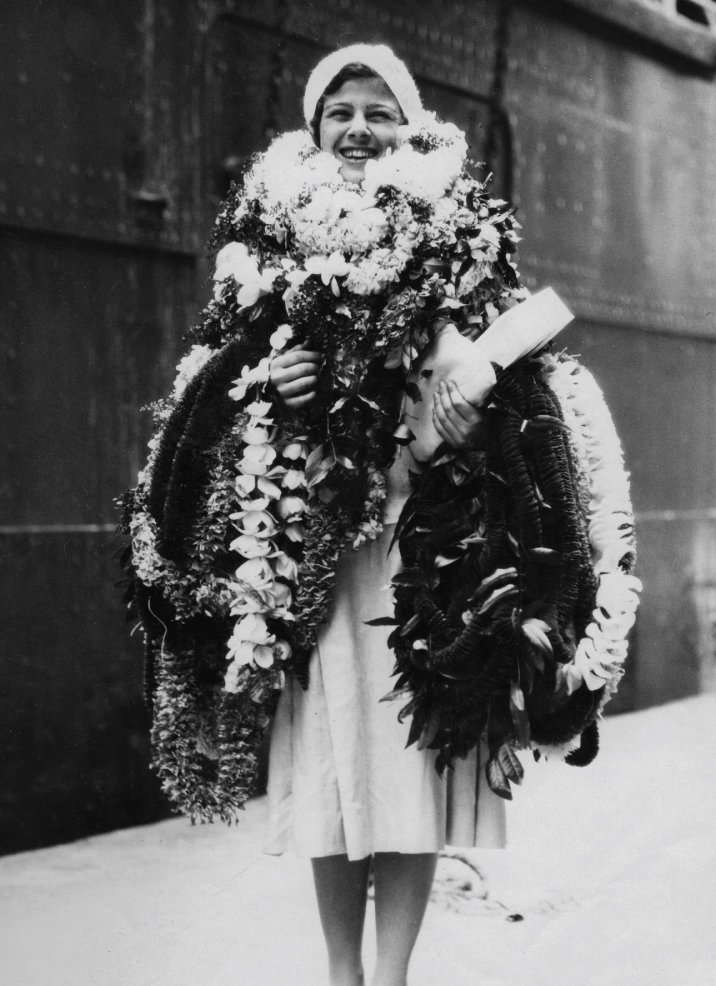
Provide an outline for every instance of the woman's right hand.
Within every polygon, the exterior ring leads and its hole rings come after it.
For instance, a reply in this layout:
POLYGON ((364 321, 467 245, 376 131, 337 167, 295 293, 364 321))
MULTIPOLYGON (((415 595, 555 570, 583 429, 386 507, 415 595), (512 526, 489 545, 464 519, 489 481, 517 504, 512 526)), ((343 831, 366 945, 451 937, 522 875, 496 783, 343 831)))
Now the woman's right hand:
POLYGON ((311 403, 316 397, 317 380, 322 358, 319 352, 307 350, 300 344, 271 360, 270 379, 284 402, 290 409, 297 409, 311 403))

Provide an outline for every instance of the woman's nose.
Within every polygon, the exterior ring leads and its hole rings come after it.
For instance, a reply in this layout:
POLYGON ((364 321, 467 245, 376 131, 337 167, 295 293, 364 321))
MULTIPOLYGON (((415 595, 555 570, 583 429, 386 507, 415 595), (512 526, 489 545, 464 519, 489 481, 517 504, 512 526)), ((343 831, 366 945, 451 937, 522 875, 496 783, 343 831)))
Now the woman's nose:
POLYGON ((348 135, 357 136, 367 135, 369 132, 366 119, 362 113, 358 113, 353 116, 348 132, 348 135))

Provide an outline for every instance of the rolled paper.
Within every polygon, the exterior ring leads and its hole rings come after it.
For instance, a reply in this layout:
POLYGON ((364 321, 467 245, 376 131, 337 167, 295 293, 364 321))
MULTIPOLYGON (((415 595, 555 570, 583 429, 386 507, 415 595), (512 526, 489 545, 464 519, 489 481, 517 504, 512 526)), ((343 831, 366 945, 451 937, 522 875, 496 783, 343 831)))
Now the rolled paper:
POLYGON ((545 288, 499 316, 474 343, 462 336, 455 325, 448 324, 438 333, 430 350, 410 379, 420 389, 421 401, 415 401, 407 397, 403 419, 415 436, 410 445, 411 452, 418 461, 428 461, 442 441, 433 423, 432 416, 433 399, 441 382, 453 382, 467 401, 477 406, 485 403, 496 381, 492 362, 504 368, 537 351, 558 334, 574 317, 552 288, 545 288))

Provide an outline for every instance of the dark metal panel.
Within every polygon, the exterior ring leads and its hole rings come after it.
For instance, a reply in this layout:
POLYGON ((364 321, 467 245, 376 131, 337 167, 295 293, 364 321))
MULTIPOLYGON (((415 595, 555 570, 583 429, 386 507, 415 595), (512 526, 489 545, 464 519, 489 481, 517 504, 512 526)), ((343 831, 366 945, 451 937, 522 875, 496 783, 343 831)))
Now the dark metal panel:
POLYGON ((683 339, 614 327, 579 324, 566 330, 564 343, 570 352, 579 353, 604 390, 622 440, 631 473, 635 508, 640 513, 667 511, 708 511, 715 508, 716 470, 716 346, 711 340, 683 339))
POLYGON ((665 11, 649 7, 641 0, 564 0, 564 5, 576 7, 597 18, 602 18, 630 32, 633 38, 648 40, 711 70, 716 69, 716 40, 711 29, 682 17, 673 19, 665 15, 665 11))
POLYGON ((23 850, 163 817, 168 813, 155 778, 148 769, 148 717, 142 705, 140 641, 125 632, 123 607, 113 586, 116 576, 116 540, 112 535, 56 534, 42 536, 0 535, 3 564, 0 569, 0 594, 13 605, 3 611, 3 647, 0 721, 3 725, 0 749, 0 853, 23 850))
POLYGON ((130 0, 122 4, 101 0, 57 0, 49 5, 6 4, 0 38, 0 86, 11 110, 3 114, 4 131, 0 149, 0 224, 187 252, 199 250, 195 215, 198 204, 196 189, 196 100, 175 98, 176 91, 192 92, 188 79, 196 70, 196 47, 183 21, 196 18, 192 4, 174 5, 154 0, 130 0))
POLYGON ((382 2, 367 0, 323 0, 319 2, 293 2, 279 0, 259 6, 247 0, 224 0, 215 4, 216 13, 226 13, 287 31, 290 36, 312 41, 326 50, 361 41, 370 43, 383 42, 392 46, 417 74, 440 83, 478 93, 489 93, 494 72, 495 42, 500 4, 495 0, 449 1, 440 3, 439 8, 406 0, 386 0, 382 2))
POLYGON ((111 499, 133 482, 145 457, 150 415, 139 415, 139 408, 167 390, 183 333, 194 309, 195 274, 193 262, 187 258, 26 232, 0 230, 0 323, 3 327, 0 393, 4 424, 0 434, 2 524, 110 523, 116 518, 111 499))
POLYGON ((716 287, 711 260, 716 241, 716 106, 710 81, 685 75, 601 37, 591 36, 574 23, 551 19, 531 5, 516 7, 511 25, 509 70, 506 82, 507 100, 514 131, 516 162, 515 188, 526 226, 521 258, 522 269, 533 284, 553 283, 571 300, 580 314, 593 319, 694 335, 716 335, 716 287))

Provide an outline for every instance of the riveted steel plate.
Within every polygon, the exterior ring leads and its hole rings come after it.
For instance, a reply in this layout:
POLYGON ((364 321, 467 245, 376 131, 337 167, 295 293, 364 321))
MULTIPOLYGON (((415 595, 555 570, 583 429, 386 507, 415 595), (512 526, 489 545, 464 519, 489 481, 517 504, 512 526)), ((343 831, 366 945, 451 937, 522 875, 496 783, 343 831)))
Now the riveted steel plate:
POLYGON ((515 188, 525 225, 520 264, 532 285, 551 283, 563 292, 583 317, 697 335, 716 335, 716 286, 712 260, 716 243, 716 107, 711 83, 698 76, 684 75, 601 38, 519 6, 512 22, 507 98, 515 139, 515 188))

